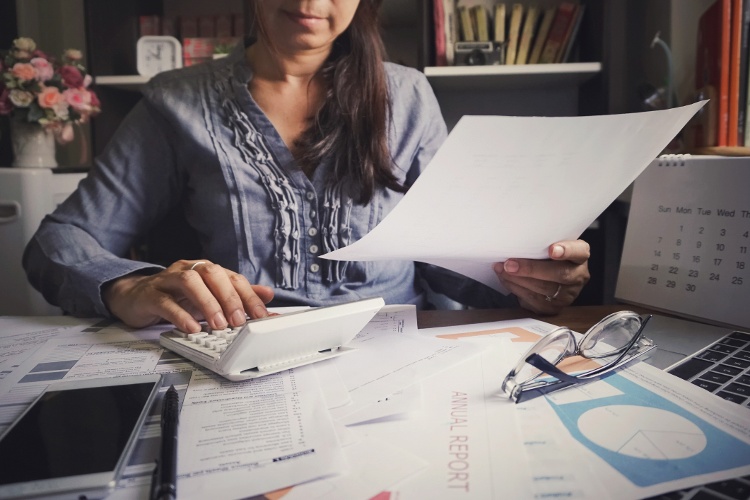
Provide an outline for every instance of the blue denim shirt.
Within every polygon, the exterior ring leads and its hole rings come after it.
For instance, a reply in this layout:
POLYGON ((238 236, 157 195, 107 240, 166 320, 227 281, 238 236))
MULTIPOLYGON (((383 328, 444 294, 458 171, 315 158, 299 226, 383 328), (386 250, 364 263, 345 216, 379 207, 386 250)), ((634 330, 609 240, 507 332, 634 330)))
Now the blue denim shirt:
MULTIPOLYGON (((342 185, 326 182, 331 165, 324 161, 309 178, 296 164, 290 151, 247 89, 253 74, 241 46, 229 56, 218 61, 158 75, 149 83, 139 104, 129 114, 85 180, 54 213, 46 217, 27 248, 23 263, 31 282, 51 302, 76 315, 110 315, 100 296, 104 283, 134 272, 158 272, 162 267, 125 258, 134 242, 178 204, 183 205, 187 220, 199 237, 203 258, 243 274, 251 283, 272 286, 275 291, 274 305, 321 305, 382 295, 387 303, 413 303, 423 306, 423 295, 414 262, 335 262, 318 257, 364 236, 391 211, 404 195, 379 186, 370 203, 361 206, 348 197, 342 185)), ((446 128, 436 99, 425 77, 419 71, 385 62, 392 108, 389 126, 389 144, 396 178, 407 185, 413 183, 446 137, 446 128)), ((425 265, 427 280, 435 288, 468 303, 497 302, 497 295, 477 283, 425 265), (483 295, 478 301, 466 297, 483 295)))

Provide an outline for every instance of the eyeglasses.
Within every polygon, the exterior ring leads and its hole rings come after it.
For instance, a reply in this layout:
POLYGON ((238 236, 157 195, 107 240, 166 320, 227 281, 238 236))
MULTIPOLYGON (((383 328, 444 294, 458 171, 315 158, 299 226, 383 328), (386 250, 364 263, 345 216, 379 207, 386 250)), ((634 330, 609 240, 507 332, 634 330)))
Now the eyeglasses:
POLYGON ((505 379, 502 385, 503 392, 512 400, 517 403, 572 386, 598 380, 635 361, 656 347, 655 343, 641 334, 651 316, 642 317, 633 311, 620 311, 607 316, 588 330, 578 343, 571 329, 564 327, 557 328, 534 344, 505 379), (576 374, 567 373, 557 366, 562 364, 568 364, 568 371, 576 374), (563 361, 574 356, 579 356, 583 359, 563 361), (544 373, 549 377, 541 377, 544 373))

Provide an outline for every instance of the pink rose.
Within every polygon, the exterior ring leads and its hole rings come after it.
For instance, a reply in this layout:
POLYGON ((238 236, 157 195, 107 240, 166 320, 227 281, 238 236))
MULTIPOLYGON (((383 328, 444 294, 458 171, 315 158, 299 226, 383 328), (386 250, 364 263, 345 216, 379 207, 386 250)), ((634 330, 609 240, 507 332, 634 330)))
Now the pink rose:
POLYGON ((10 93, 8 88, 2 87, 0 90, 0 115, 6 115, 10 114, 13 110, 13 105, 9 98, 10 93))
POLYGON ((72 89, 66 89, 63 93, 64 100, 77 112, 81 114, 91 113, 91 95, 86 89, 72 89))
POLYGON ((35 49, 30 55, 34 58, 42 58, 50 61, 50 57, 44 52, 38 49, 35 49))
POLYGON ((11 72, 14 76, 20 80, 25 81, 30 81, 36 78, 37 73, 35 69, 31 64, 25 63, 16 63, 12 68, 11 72))
POLYGON ((92 107, 96 109, 97 113, 100 110, 101 106, 100 100, 99 100, 97 95, 92 91, 89 91, 91 102, 92 107))
POLYGON ((52 109, 60 103, 63 99, 62 95, 57 87, 44 87, 41 92, 38 96, 38 102, 40 107, 47 109, 52 109))
POLYGON ((81 73, 78 69, 73 66, 65 65, 60 68, 59 72, 64 84, 68 87, 74 88, 78 88, 83 86, 83 77, 81 73))
POLYGON ((45 82, 53 78, 54 74, 54 70, 52 66, 47 59, 40 58, 39 57, 31 59, 30 63, 35 69, 37 73, 36 79, 41 82, 45 82))

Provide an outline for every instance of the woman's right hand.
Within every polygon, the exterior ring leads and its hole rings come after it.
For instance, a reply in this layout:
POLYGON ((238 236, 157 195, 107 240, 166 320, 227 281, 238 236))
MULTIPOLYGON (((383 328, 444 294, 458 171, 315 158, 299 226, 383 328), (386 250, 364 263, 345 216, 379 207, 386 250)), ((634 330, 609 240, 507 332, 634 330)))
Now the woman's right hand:
POLYGON ((265 306, 273 297, 273 291, 270 287, 250 284, 244 276, 205 260, 195 261, 182 260, 175 263, 159 273, 147 276, 135 274, 124 276, 107 284, 102 295, 105 304, 112 314, 131 327, 140 328, 152 325, 164 320, 173 324, 179 329, 186 332, 198 332, 201 328, 198 321, 205 319, 212 329, 241 326, 246 320, 246 314, 254 319, 269 316, 265 306))

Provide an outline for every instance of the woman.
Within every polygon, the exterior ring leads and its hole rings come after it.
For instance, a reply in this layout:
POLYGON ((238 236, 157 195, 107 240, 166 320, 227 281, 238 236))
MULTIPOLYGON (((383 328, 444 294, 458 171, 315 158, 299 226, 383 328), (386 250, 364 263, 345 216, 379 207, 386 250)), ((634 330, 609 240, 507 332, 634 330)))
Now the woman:
MULTIPOLYGON (((336 262, 318 258, 365 235, 396 205, 444 140, 446 132, 437 102, 425 78, 415 70, 381 62, 384 53, 377 29, 377 10, 382 0, 267 0, 254 2, 258 37, 223 60, 163 74, 154 79, 79 189, 52 215, 47 217, 25 251, 24 264, 30 280, 52 302, 77 315, 113 315, 131 326, 142 327, 165 319, 186 332, 200 329, 196 319, 205 318, 212 328, 241 325, 248 314, 252 318, 267 316, 266 305, 325 304, 381 295, 390 303, 425 304, 420 280, 460 301, 477 306, 499 306, 509 300, 479 284, 433 267, 401 262, 336 262), (177 262, 166 268, 124 258, 134 241, 177 205, 183 207, 188 221, 198 234, 205 260, 177 262)), ((537 312, 552 313, 572 302, 588 279, 588 245, 580 240, 552 245, 549 261, 511 260, 496 266, 496 273, 523 306, 537 312)))

